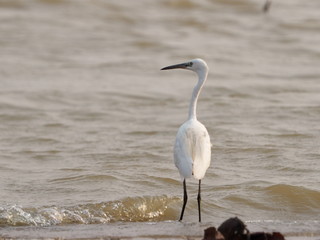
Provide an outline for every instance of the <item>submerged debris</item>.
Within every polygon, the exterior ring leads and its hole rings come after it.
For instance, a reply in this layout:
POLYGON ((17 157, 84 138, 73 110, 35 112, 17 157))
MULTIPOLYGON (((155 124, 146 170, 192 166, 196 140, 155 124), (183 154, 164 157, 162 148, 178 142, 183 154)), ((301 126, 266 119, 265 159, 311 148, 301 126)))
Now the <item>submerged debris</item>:
POLYGON ((246 227, 246 226, 239 218, 235 217, 236 218, 230 218, 223 222, 218 228, 218 230, 214 227, 210 227, 204 230, 204 236, 203 240, 285 240, 284 236, 280 233, 278 232, 268 233, 262 232, 258 232, 250 233, 250 232, 246 227))
POLYGON ((266 1, 263 7, 263 10, 265 13, 269 11, 271 4, 271 0, 266 0, 266 1))

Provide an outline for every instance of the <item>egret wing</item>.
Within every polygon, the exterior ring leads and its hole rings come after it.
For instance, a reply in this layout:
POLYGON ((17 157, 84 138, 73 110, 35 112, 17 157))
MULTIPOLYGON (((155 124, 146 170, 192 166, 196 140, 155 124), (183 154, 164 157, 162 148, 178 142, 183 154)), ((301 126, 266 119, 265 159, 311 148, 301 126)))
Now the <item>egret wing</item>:
POLYGON ((182 178, 188 178, 192 176, 193 168, 193 163, 191 149, 192 141, 191 141, 189 132, 187 124, 185 122, 179 129, 176 138, 174 149, 174 158, 175 166, 177 167, 182 178))
POLYGON ((210 138, 208 133, 204 125, 194 119, 193 121, 188 121, 182 125, 179 129, 177 134, 176 141, 174 149, 174 156, 175 164, 179 171, 182 178, 186 178, 192 175, 197 179, 202 179, 204 176, 206 171, 210 164, 211 158, 211 147, 210 138))
POLYGON ((205 176, 206 171, 210 165, 211 159, 211 144, 209 135, 204 125, 202 125, 199 121, 195 129, 193 139, 194 139, 193 146, 193 152, 192 156, 193 160, 193 174, 196 179, 201 179, 205 176))

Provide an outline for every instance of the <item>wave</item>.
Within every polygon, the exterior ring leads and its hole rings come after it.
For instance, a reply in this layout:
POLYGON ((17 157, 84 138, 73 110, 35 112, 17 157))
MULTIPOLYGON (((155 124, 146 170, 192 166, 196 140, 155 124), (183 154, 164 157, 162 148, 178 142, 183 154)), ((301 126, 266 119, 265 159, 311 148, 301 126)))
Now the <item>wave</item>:
POLYGON ((274 202, 278 202, 278 208, 286 208, 298 213, 304 213, 308 212, 315 213, 315 211, 319 211, 320 207, 320 192, 315 190, 310 189, 300 186, 295 186, 284 184, 278 184, 267 187, 265 191, 266 195, 272 198, 274 202))
POLYGON ((25 208, 15 205, 0 207, 0 226, 47 226, 73 224, 91 224, 115 222, 135 222, 158 221, 170 220, 175 218, 175 213, 174 209, 175 203, 180 202, 180 198, 175 197, 159 196, 152 197, 150 196, 146 196, 142 197, 126 198, 121 200, 98 203, 78 205, 74 206, 64 207, 55 206, 35 208, 25 208))
POLYGON ((249 219, 262 218, 271 218, 288 219, 292 218, 296 220, 302 219, 317 220, 320 213, 320 191, 310 188, 300 186, 285 184, 273 184, 266 182, 246 182, 238 185, 228 191, 229 193, 224 196, 220 202, 227 209, 231 209, 232 212, 245 216, 249 219), (235 191, 238 189, 242 189, 242 191, 235 191))

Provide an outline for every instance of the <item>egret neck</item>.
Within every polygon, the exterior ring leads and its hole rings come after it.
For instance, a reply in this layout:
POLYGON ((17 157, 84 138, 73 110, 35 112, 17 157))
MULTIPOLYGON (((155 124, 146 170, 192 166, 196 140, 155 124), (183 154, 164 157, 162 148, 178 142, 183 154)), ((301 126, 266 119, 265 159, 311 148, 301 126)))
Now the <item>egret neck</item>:
POLYGON ((190 103, 189 110, 189 114, 188 119, 190 120, 192 119, 197 120, 196 111, 197 105, 197 101, 200 94, 202 88, 207 78, 208 73, 208 69, 205 69, 201 71, 197 71, 198 79, 198 81, 196 85, 193 90, 192 97, 190 103))

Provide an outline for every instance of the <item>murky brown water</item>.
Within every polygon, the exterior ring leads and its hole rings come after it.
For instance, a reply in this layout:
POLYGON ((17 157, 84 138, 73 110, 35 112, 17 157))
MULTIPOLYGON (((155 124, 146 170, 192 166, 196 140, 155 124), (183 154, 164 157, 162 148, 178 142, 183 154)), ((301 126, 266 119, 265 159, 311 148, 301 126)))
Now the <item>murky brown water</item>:
MULTIPOLYGON (((0 183, 0 229, 10 234, 11 226, 48 226, 65 225, 72 230, 75 224, 86 224, 132 222, 154 222, 176 220, 180 215, 182 188, 179 175, 173 164, 172 149, 176 132, 180 124, 186 120, 190 96, 196 76, 186 71, 161 72, 159 68, 198 57, 205 59, 210 67, 209 77, 198 101, 198 119, 206 125, 212 141, 212 163, 203 182, 203 222, 216 225, 229 217, 238 216, 257 228, 262 225, 266 230, 284 230, 293 236, 297 233, 320 234, 320 165, 320 67, 320 1, 313 0, 307 1, 290 0, 274 1, 268 14, 262 14, 263 1, 253 0, 214 1, 210 0, 107 1, 43 0, 0 0, 0 7, 0 183)), ((196 181, 188 180, 188 189, 190 194, 184 222, 197 222, 196 181)))

